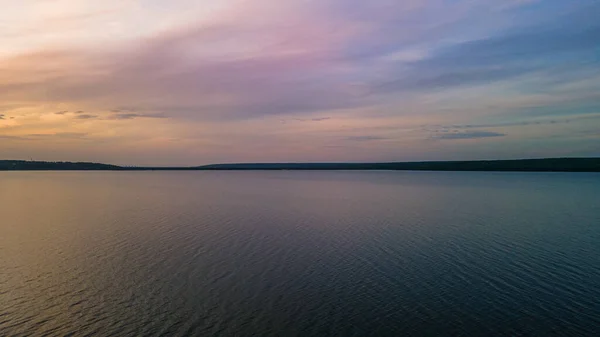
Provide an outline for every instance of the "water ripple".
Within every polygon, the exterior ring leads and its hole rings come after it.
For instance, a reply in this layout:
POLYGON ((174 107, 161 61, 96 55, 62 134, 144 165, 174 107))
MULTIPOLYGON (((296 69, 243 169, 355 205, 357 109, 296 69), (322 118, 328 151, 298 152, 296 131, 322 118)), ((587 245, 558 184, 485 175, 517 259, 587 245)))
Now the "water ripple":
POLYGON ((58 174, 40 173, 18 173, 4 180, 0 195, 2 217, 0 233, 0 335, 63 336, 249 336, 397 336, 401 335, 506 336, 591 336, 600 329, 600 220, 598 211, 600 176, 596 175, 463 174, 381 172, 377 175, 358 172, 328 172, 146 173, 108 172, 100 174, 71 172, 58 174))

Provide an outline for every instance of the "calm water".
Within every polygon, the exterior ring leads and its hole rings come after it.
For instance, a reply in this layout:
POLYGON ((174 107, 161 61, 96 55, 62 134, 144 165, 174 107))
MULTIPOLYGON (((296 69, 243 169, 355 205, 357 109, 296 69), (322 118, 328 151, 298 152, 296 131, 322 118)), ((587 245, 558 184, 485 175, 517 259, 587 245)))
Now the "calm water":
POLYGON ((340 172, 287 172, 0 172, 0 335, 201 336, 462 336, 593 336, 600 331, 600 174, 529 173, 340 172))

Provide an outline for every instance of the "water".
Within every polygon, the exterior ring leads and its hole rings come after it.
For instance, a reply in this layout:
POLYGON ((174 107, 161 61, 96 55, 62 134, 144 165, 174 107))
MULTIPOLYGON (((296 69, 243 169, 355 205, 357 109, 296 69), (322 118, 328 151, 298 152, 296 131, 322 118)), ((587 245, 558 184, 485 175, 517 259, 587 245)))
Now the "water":
POLYGON ((459 336, 591 336, 600 331, 600 175, 579 173, 290 172, 0 172, 0 335, 61 336, 65 335, 138 336, 424 336, 430 335, 459 336))

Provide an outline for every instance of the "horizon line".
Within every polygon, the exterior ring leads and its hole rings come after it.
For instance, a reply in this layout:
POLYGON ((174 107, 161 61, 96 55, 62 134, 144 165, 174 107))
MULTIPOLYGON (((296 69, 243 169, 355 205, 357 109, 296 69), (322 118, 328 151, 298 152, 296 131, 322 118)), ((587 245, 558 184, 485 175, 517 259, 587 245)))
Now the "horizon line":
POLYGON ((194 168, 218 165, 273 165, 278 164, 285 165, 304 164, 308 165, 315 164, 386 164, 423 163, 445 163, 468 162, 490 162, 513 161, 545 160, 586 159, 600 159, 600 155, 596 156, 577 156, 571 157, 567 156, 553 157, 540 157, 526 158, 520 157, 508 159, 459 159, 445 160, 433 159, 421 160, 399 161, 268 161, 246 162, 224 162, 195 165, 156 166, 152 165, 129 165, 117 164, 95 161, 48 160, 26 159, 0 159, 0 162, 14 162, 37 163, 52 163, 75 164, 95 164, 127 168, 194 168))

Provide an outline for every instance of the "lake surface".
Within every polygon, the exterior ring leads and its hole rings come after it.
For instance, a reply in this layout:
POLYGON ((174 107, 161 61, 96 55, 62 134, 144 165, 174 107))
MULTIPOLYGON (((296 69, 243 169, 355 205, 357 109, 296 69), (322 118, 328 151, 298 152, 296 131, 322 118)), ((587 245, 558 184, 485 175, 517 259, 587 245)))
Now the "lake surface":
POLYGON ((573 173, 349 172, 0 172, 0 335, 57 336, 72 335, 135 336, 593 336, 600 332, 600 174, 573 173))

